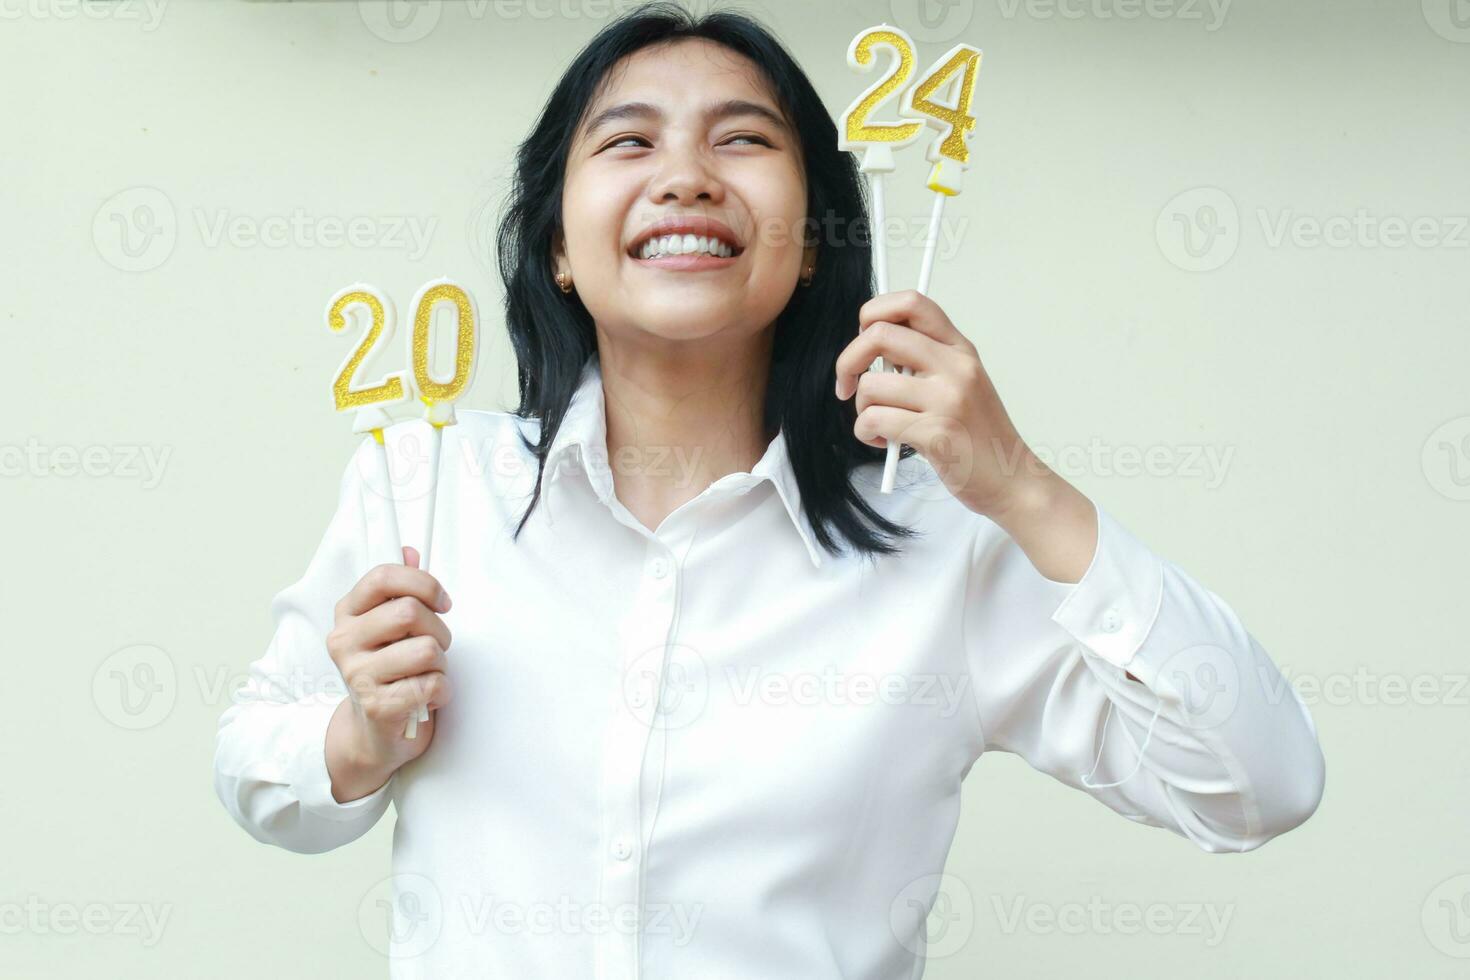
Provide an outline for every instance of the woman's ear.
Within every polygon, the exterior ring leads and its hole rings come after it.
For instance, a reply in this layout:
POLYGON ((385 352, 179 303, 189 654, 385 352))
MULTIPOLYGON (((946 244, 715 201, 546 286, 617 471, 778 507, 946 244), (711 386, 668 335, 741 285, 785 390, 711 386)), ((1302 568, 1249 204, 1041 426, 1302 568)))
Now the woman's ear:
POLYGON ((559 231, 554 234, 552 245, 552 267, 551 271, 554 276, 561 274, 571 274, 565 252, 565 242, 563 233, 559 231))

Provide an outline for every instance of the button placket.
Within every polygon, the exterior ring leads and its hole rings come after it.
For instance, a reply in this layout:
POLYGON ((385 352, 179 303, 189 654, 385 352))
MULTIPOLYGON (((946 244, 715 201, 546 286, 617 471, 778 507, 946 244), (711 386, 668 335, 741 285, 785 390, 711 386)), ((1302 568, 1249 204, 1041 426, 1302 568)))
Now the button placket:
MULTIPOLYGON (((642 824, 653 815, 643 813, 643 765, 657 721, 658 700, 664 677, 664 651, 671 642, 678 575, 672 554, 683 550, 678 544, 647 535, 641 580, 618 635, 620 666, 603 756, 603 839, 606 843, 601 895, 607 911, 617 921, 624 921, 625 907, 636 910, 635 921, 641 925, 642 824)), ((638 930, 608 929, 597 935, 598 980, 636 980, 639 974, 638 930)), ((671 539, 679 530, 667 530, 671 539)))

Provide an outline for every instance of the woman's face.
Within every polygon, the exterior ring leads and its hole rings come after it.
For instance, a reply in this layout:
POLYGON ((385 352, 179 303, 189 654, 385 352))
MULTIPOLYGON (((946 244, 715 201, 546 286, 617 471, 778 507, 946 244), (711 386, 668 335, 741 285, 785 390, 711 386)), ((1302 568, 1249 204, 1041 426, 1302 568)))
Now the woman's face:
POLYGON ((568 156, 562 210, 565 239, 554 248, 554 272, 566 272, 602 333, 636 342, 656 337, 675 342, 717 336, 733 340, 752 337, 767 328, 786 305, 802 272, 816 252, 802 249, 807 191, 800 146, 753 62, 727 48, 700 39, 643 48, 610 70, 604 90, 591 106, 568 156), (708 251, 687 252, 701 238, 714 240, 708 251), (647 253, 649 241, 664 251, 647 253))

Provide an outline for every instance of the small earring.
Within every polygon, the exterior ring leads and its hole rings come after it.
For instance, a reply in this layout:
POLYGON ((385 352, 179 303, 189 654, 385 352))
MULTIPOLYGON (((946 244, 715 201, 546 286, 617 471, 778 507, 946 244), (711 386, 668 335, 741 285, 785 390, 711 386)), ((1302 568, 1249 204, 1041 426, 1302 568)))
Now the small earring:
POLYGON ((569 276, 565 272, 560 272, 555 275, 555 280, 561 291, 565 294, 569 294, 572 290, 573 286, 569 276))
POLYGON ((814 276, 814 266, 809 265, 806 269, 801 277, 801 285, 810 287, 814 276))

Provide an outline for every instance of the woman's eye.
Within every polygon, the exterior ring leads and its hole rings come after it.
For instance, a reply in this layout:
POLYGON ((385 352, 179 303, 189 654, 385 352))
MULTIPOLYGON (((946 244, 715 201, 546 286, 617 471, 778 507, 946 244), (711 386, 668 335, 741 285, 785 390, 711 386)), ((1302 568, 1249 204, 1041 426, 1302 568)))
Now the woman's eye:
POLYGON ((726 143, 733 143, 739 140, 746 140, 758 145, 772 146, 772 144, 762 136, 754 134, 743 134, 730 138, 726 143))
POLYGON ((608 144, 605 149, 617 148, 629 143, 634 142, 649 144, 645 138, 638 136, 624 136, 608 144))

